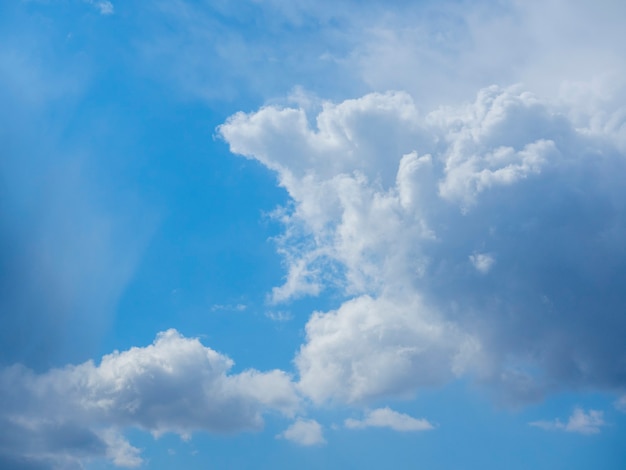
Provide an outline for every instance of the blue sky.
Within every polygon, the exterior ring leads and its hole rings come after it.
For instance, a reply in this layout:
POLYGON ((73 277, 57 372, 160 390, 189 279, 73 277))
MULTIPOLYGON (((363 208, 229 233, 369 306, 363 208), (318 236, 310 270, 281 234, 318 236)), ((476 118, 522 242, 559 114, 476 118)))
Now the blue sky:
POLYGON ((626 467, 626 250, 626 64, 623 57, 625 7, 620 1, 370 1, 247 0, 123 2, 112 0, 9 0, 0 5, 0 439, 0 467, 9 469, 236 468, 622 469, 626 467))

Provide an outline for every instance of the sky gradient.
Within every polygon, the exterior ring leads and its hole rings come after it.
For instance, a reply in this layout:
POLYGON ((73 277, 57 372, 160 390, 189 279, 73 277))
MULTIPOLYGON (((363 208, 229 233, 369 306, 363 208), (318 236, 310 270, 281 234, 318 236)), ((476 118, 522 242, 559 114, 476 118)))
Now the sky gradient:
POLYGON ((327 1, 291 0, 193 1, 10 0, 0 4, 0 467, 8 469, 229 468, 626 469, 626 63, 624 57, 626 5, 619 1, 327 1))

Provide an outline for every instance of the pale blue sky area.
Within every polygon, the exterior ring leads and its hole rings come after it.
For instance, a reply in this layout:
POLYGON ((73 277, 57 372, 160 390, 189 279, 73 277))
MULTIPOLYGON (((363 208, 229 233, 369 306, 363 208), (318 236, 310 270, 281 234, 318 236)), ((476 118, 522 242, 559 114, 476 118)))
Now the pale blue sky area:
POLYGON ((311 469, 626 469, 626 189, 626 63, 623 58, 625 6, 620 1, 552 0, 541 2, 230 0, 202 1, 11 0, 0 3, 0 467, 8 469, 216 468, 311 469))

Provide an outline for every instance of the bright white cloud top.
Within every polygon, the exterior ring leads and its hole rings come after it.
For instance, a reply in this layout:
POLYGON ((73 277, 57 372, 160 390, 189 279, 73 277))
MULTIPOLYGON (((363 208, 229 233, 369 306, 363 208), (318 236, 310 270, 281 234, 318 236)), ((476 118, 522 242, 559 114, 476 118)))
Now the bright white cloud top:
POLYGON ((352 402, 384 396, 406 396, 422 386, 434 385, 469 372, 478 380, 495 386, 510 400, 533 400, 551 391, 588 386, 617 391, 623 386, 623 366, 613 358, 626 356, 623 280, 626 259, 622 244, 626 233, 626 160, 623 155, 624 125, 596 126, 602 118, 614 122, 621 114, 588 116, 586 126, 580 127, 571 120, 583 111, 569 104, 544 100, 518 87, 506 89, 490 87, 480 91, 475 101, 459 107, 443 107, 422 115, 407 93, 372 94, 337 104, 322 102, 318 113, 309 117, 303 108, 266 107, 249 114, 238 113, 219 129, 233 152, 256 159, 274 171, 294 202, 281 216, 286 228, 281 243, 288 269, 286 284, 274 291, 274 302, 334 287, 353 297, 335 311, 314 314, 307 325, 307 339, 297 357, 301 389, 317 402, 331 398, 352 402))

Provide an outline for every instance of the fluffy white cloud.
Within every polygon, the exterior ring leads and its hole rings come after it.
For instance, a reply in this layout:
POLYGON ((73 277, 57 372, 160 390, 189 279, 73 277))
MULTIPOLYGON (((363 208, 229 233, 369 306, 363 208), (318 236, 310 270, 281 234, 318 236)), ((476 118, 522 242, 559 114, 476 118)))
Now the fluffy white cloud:
POLYGON ((532 426, 538 427, 547 430, 559 430, 589 435, 599 433, 601 427, 605 426, 602 411, 592 410, 587 412, 577 407, 573 412, 568 421, 564 423, 557 419, 553 421, 539 421, 528 423, 532 426))
POLYGON ((296 362, 300 375, 299 387, 318 404, 329 399, 342 402, 359 403, 391 395, 406 396, 418 387, 441 384, 465 371, 468 365, 475 361, 480 352, 479 346, 474 339, 433 315, 418 297, 384 296, 375 299, 364 295, 345 303, 336 311, 314 314, 306 326, 307 339, 296 358, 296 362))
POLYGON ((310 446, 323 444, 326 442, 324 438, 321 425, 316 420, 310 420, 298 419, 282 433, 276 436, 279 438, 283 438, 291 441, 303 446, 310 446))
POLYGON ((492 384, 509 400, 533 400, 550 390, 586 385, 617 390, 625 386, 623 360, 626 356, 624 344, 626 296, 621 286, 626 275, 626 256, 622 241, 626 233, 626 191, 622 183, 626 170, 623 141, 624 114, 608 113, 623 124, 606 125, 607 114, 566 100, 552 103, 518 87, 503 89, 493 86, 480 90, 474 102, 421 113, 406 92, 375 93, 337 104, 322 103, 316 116, 308 115, 305 109, 269 106, 249 114, 237 113, 218 129, 234 153, 256 159, 274 171, 294 202, 292 207, 276 212, 286 228, 278 246, 287 264, 286 282, 272 293, 275 303, 306 294, 316 295, 329 286, 342 290, 349 299, 335 311, 314 313, 307 326, 307 338, 296 358, 302 390, 314 400, 366 401, 388 395, 408 395, 418 387, 438 384, 470 370, 479 381, 492 384))
POLYGON ((0 392, 2 396, 0 411, 4 432, 20 443, 16 448, 6 445, 0 450, 0 454, 16 457, 35 456, 40 460, 87 456, 100 456, 112 459, 117 466, 135 466, 141 463, 139 451, 126 442, 116 429, 136 427, 158 434, 170 431, 184 435, 200 430, 223 433, 259 429, 262 425, 262 413, 272 410, 290 416, 299 408, 299 399, 289 376, 278 370, 263 372, 247 370, 237 374, 227 374, 233 364, 232 360, 201 344, 197 339, 185 338, 173 329, 159 334, 152 345, 111 354, 103 357, 99 365, 89 362, 80 365, 51 370, 39 375, 17 365, 0 371, 0 392))
POLYGON ((344 424, 348 429, 361 429, 369 427, 386 427, 399 432, 420 431, 431 430, 435 428, 431 423, 424 419, 418 419, 402 413, 397 412, 387 407, 369 411, 366 415, 364 419, 360 420, 352 419, 347 419, 344 424))

